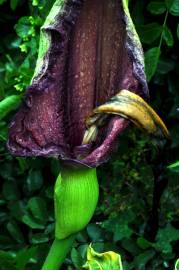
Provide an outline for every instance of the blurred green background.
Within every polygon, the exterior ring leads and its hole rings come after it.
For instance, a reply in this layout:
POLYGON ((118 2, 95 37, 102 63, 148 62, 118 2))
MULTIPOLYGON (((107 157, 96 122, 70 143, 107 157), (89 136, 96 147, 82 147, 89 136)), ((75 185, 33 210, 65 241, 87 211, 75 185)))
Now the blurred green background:
MULTIPOLYGON (((121 253, 124 270, 155 270, 174 269, 174 263, 179 256, 179 129, 179 0, 153 1, 130 0, 130 7, 131 14, 142 42, 145 53, 146 71, 150 90, 151 104, 163 119, 170 131, 172 139, 171 143, 164 144, 160 151, 152 145, 152 141, 132 126, 120 138, 120 147, 109 162, 98 169, 100 185, 100 199, 94 216, 87 228, 79 234, 72 250, 65 262, 63 269, 80 269, 86 260, 86 248, 92 241, 94 250, 101 252, 111 250, 121 253)), ((52 0, 0 0, 0 26, 1 31, 0 54, 0 169, 1 186, 0 197, 0 270, 40 269, 54 236, 53 189, 55 178, 60 170, 57 160, 40 158, 12 158, 6 150, 7 131, 8 125, 18 106, 22 95, 32 76, 37 58, 39 35, 39 30, 53 2, 52 0), (7 103, 7 98, 12 95, 17 95, 9 98, 12 99, 7 103)))

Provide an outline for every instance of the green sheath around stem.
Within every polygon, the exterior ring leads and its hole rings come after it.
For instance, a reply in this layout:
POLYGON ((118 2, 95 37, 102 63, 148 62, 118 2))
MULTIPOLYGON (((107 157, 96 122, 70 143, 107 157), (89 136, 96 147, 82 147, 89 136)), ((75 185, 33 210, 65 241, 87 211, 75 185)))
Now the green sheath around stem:
POLYGON ((55 186, 54 201, 55 199, 55 218, 56 222, 55 229, 55 239, 43 266, 41 270, 58 270, 63 263, 66 256, 70 249, 75 238, 76 233, 85 228, 85 227, 89 222, 93 215, 97 204, 99 193, 99 188, 96 173, 96 169, 83 168, 63 167, 61 173, 58 177, 55 186))
POLYGON ((94 213, 97 203, 98 199, 99 191, 98 183, 96 173, 96 169, 64 167, 61 173, 57 179, 55 186, 55 214, 56 222, 55 231, 55 235, 57 239, 63 239, 73 234, 78 232, 84 228, 88 224, 94 213))

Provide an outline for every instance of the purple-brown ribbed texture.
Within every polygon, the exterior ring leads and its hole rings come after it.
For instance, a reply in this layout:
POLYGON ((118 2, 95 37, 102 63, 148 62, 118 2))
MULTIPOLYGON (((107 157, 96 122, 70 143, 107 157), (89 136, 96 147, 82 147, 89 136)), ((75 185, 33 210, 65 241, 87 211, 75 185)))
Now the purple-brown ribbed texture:
POLYGON ((126 49, 126 27, 123 14, 121 1, 113 0, 69 0, 63 10, 55 20, 55 24, 46 28, 51 36, 51 43, 48 55, 48 66, 44 74, 33 79, 31 86, 27 89, 24 101, 20 109, 10 124, 8 147, 12 154, 18 156, 55 156, 67 162, 79 164, 83 164, 90 167, 95 167, 108 159, 110 153, 116 145, 118 135, 127 127, 128 121, 116 116, 111 118, 105 126, 99 130, 99 134, 96 142, 90 145, 81 145, 85 129, 85 120, 96 106, 102 104, 122 89, 127 89, 141 94, 142 88, 140 82, 134 77, 132 60, 126 49))

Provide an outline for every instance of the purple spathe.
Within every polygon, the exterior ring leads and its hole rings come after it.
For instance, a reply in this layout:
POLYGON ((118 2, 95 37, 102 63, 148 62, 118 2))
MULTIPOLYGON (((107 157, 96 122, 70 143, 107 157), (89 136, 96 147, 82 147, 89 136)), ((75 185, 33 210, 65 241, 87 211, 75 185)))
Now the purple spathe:
POLYGON ((39 73, 33 79, 32 83, 26 92, 24 101, 19 111, 15 116, 10 125, 9 132, 8 148, 13 155, 20 156, 55 156, 62 160, 91 167, 96 167, 108 159, 109 155, 116 145, 118 136, 128 125, 128 121, 120 117, 116 116, 111 117, 104 127, 100 128, 96 142, 89 145, 82 145, 82 141, 85 130, 85 120, 91 113, 96 106, 104 103, 117 93, 121 89, 128 89, 142 95, 147 95, 147 90, 142 66, 137 76, 134 69, 138 64, 131 53, 131 45, 127 35, 125 18, 120 0, 76 0, 74 1, 70 0, 59 10, 59 14, 55 18, 53 24, 46 25, 43 29, 50 37, 50 46, 44 58, 44 62, 39 73))

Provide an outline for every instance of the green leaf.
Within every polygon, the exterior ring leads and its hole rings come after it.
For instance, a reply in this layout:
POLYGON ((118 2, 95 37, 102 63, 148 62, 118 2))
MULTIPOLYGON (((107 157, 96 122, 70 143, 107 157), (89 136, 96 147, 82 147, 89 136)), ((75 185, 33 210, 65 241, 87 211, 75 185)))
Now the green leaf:
POLYGON ((179 1, 177 0, 165 0, 166 5, 169 11, 172 15, 177 16, 179 15, 179 1))
MULTIPOLYGON (((4 97, 5 92, 4 94, 4 89, 3 85, 0 85, 0 102, 4 97)), ((3 71, 4 71, 4 70, 3 69, 3 71)))
POLYGON ((14 263, 15 261, 14 260, 14 256, 8 252, 2 251, 0 249, 0 261, 1 263, 6 262, 10 262, 14 263))
POLYGON ((19 23, 15 25, 15 29, 18 36, 22 38, 22 39, 27 38, 29 31, 31 26, 29 21, 29 17, 25 16, 25 17, 20 18, 18 22, 19 23))
POLYGON ((152 250, 148 250, 142 253, 136 257, 135 256, 134 263, 136 267, 135 269, 139 270, 143 270, 146 269, 146 264, 154 257, 155 253, 155 251, 151 249, 152 250))
POLYGON ((13 239, 5 235, 0 235, 0 249, 10 249, 14 247, 15 243, 14 241, 11 240, 13 239))
POLYGON ((175 0, 165 0, 165 4, 166 4, 168 10, 170 10, 175 0))
POLYGON ((54 221, 53 223, 48 224, 45 229, 44 234, 49 234, 54 233, 55 225, 54 221))
POLYGON ((47 207, 45 202, 42 198, 38 197, 35 197, 31 198, 28 202, 28 207, 31 211, 32 214, 35 218, 40 220, 41 221, 46 222, 47 218, 47 207))
POLYGON ((158 38, 159 38, 162 32, 162 26, 157 23, 151 23, 149 24, 137 26, 136 27, 141 40, 143 43, 150 44, 156 40, 158 38))
POLYGON ((163 32, 162 37, 165 41, 167 45, 167 46, 172 47, 174 45, 174 41, 172 33, 170 29, 165 25, 164 28, 163 32))
POLYGON ((83 230, 84 231, 80 231, 77 235, 76 238, 78 242, 82 243, 86 243, 88 240, 87 241, 88 237, 88 234, 83 230))
POLYGON ((178 0, 174 0, 173 3, 173 4, 170 9, 171 14, 175 16, 179 16, 179 1, 178 0))
POLYGON ((107 252, 103 253, 99 253, 95 252, 91 246, 92 245, 90 245, 87 252, 87 261, 86 263, 83 267, 83 269, 94 270, 109 270, 107 269, 114 270, 123 270, 121 259, 120 255, 112 251, 107 252))
POLYGON ((159 230, 157 234, 155 248, 164 254, 171 253, 172 253, 172 247, 171 243, 174 241, 175 241, 179 240, 179 230, 175 229, 172 225, 168 224, 165 228, 159 230))
POLYGON ((32 3, 33 6, 38 6, 39 4, 39 0, 33 0, 32 3))
POLYGON ((18 161, 21 172, 24 173, 29 167, 29 165, 26 158, 22 157, 16 157, 16 158, 18 161))
POLYGON ((159 60, 160 54, 161 53, 160 48, 156 47, 149 49, 145 54, 145 68, 147 79, 148 83, 149 82, 155 73, 156 71, 159 60))
POLYGON ((24 243, 24 238, 22 233, 21 232, 19 227, 15 221, 10 221, 12 222, 8 222, 7 227, 7 229, 12 237, 14 239, 19 243, 24 243))
POLYGON ((31 243, 35 245, 38 244, 45 243, 49 241, 49 236, 43 233, 35 233, 37 234, 32 234, 29 238, 31 239, 29 239, 31 243))
POLYGON ((44 225, 37 221, 36 219, 29 215, 24 215, 22 219, 22 222, 26 224, 28 226, 33 229, 44 229, 44 225))
POLYGON ((120 245, 123 247, 121 248, 123 248, 135 257, 136 256, 141 253, 141 249, 138 246, 136 242, 137 241, 135 241, 131 238, 125 238, 123 239, 122 240, 120 245))
POLYGON ((165 0, 165 4, 166 4, 168 11, 170 9, 174 1, 175 0, 165 0))
POLYGON ((179 40, 179 24, 178 22, 177 29, 177 36, 179 40))
POLYGON ((0 0, 0 5, 7 1, 8 0, 0 0))
POLYGON ((147 7, 147 10, 151 12, 150 13, 154 14, 155 15, 162 14, 166 11, 166 7, 165 3, 161 2, 156 2, 158 1, 154 2, 153 1, 149 3, 147 7))
POLYGON ((128 224, 124 223, 122 224, 116 224, 114 234, 114 240, 115 242, 120 240, 124 238, 129 238, 132 234, 133 233, 132 229, 129 228, 128 224))
POLYGON ((12 181, 6 181, 5 183, 4 181, 3 190, 3 194, 5 199, 9 201, 18 200, 20 196, 19 190, 17 185, 16 182, 12 181))
POLYGON ((10 0, 10 6, 12 10, 15 10, 17 7, 20 1, 18 0, 10 0))
POLYGON ((152 243, 147 240, 143 237, 139 237, 137 240, 137 243, 140 248, 145 250, 146 249, 147 249, 152 246, 152 243))
POLYGON ((84 263, 83 259, 80 253, 74 248, 73 248, 71 252, 71 258, 74 265, 77 269, 80 269, 84 263))
POLYGON ((92 241, 95 242, 99 240, 100 240, 100 239, 102 236, 102 230, 98 225, 94 224, 89 224, 87 227, 87 232, 92 241))
POLYGON ((86 257, 88 246, 87 242, 86 244, 83 244, 78 247, 78 250, 83 259, 87 260, 86 259, 86 257))
POLYGON ((29 173, 28 177, 27 178, 27 188, 30 193, 31 193, 38 190, 42 187, 43 183, 43 179, 42 172, 39 170, 31 170, 29 173))
POLYGON ((176 262, 175 266, 175 270, 179 270, 179 258, 176 262))
POLYGON ((104 242, 95 242, 94 244, 93 242, 93 247, 96 251, 100 253, 103 252, 104 248, 104 242))
POLYGON ((18 220, 18 221, 22 221, 22 219, 26 212, 26 206, 24 202, 22 201, 18 201, 14 202, 15 203, 9 205, 10 212, 11 216, 12 216, 18 220))
POLYGON ((0 120, 1 120, 10 112, 18 107, 21 101, 21 99, 19 95, 12 95, 5 98, 5 99, 0 102, 0 120))
POLYGON ((175 172, 179 172, 179 161, 176 162, 168 166, 167 168, 175 172))
POLYGON ((132 210, 127 210, 120 215, 120 217, 112 217, 112 218, 105 221, 102 225, 102 227, 113 233, 113 240, 116 241, 121 240, 126 237, 126 238, 130 237, 133 232, 133 231, 129 226, 131 222, 135 219, 135 216, 132 210))
POLYGON ((173 70, 175 67, 175 61, 169 57, 168 58, 163 56, 161 56, 159 60, 157 68, 157 72, 161 74, 166 74, 173 70))
POLYGON ((70 266, 69 267, 68 265, 67 270, 74 270, 74 268, 70 266))
POLYGON ((9 253, 4 251, 0 251, 0 269, 5 270, 5 269, 12 270, 18 270, 15 266, 15 259, 13 255, 9 253))
POLYGON ((28 248, 23 249, 20 251, 18 253, 16 257, 16 263, 17 269, 21 269, 21 270, 25 269, 25 267, 31 260, 32 259, 36 256, 37 251, 37 247, 32 247, 27 249, 28 248))
POLYGON ((1 199, 0 200, 0 206, 2 206, 6 204, 6 201, 1 199))

